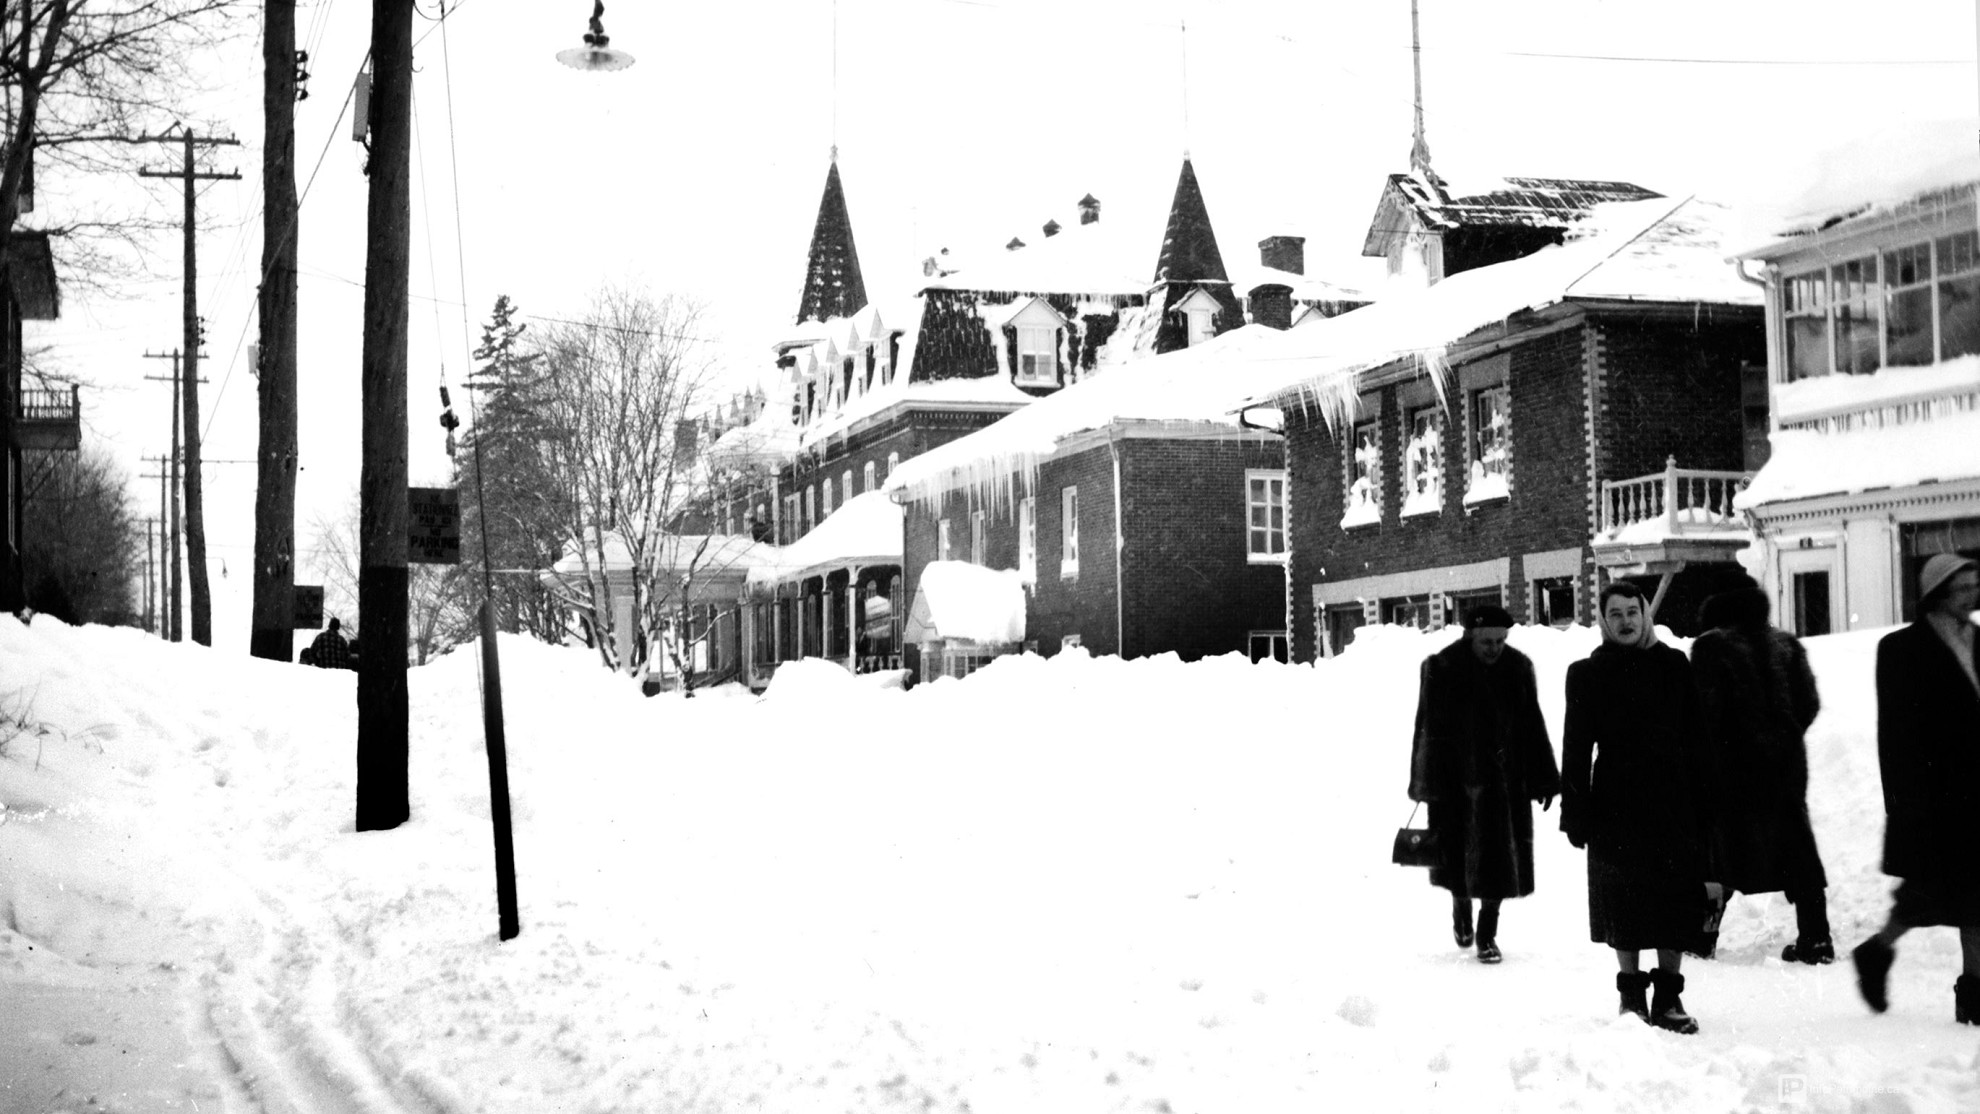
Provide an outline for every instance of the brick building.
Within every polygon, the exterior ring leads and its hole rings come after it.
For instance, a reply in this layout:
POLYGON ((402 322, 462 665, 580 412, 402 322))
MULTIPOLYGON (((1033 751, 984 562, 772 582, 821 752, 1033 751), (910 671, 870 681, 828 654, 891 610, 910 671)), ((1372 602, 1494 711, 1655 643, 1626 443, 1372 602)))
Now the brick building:
MULTIPOLYGON (((793 547, 862 495, 877 490, 900 465, 986 428, 1016 412, 1136 359, 1199 346, 1253 318, 1284 328, 1296 313, 1325 315, 1361 303, 1358 294, 1305 275, 1299 236, 1269 236, 1258 264, 1226 269, 1193 166, 1184 159, 1160 245, 1134 240, 1128 226, 1102 221, 1099 200, 1083 197, 1077 226, 1046 225, 1037 241, 966 262, 941 253, 926 261, 914 296, 897 304, 868 304, 836 161, 827 176, 796 325, 774 348, 776 370, 760 417, 721 436, 712 456, 727 479, 714 519, 717 529, 766 537, 793 547)), ((744 610, 752 681, 766 681, 780 661, 826 655, 862 669, 900 665, 902 624, 913 596, 901 547, 880 555, 862 531, 856 553, 835 554, 807 545, 805 566, 754 576, 744 610)), ((1096 624, 1074 613, 1101 605, 1065 601, 1055 631, 1082 636, 1096 624)), ((1100 645, 1117 645, 1122 624, 1117 619, 1100 645)), ((1110 476, 1113 462, 1104 446, 1081 467, 1101 458, 1110 476)), ((1090 533, 1112 529, 1112 517, 1086 526, 1090 533)), ((1159 472, 1158 455, 1134 467, 1159 472)), ((910 521, 904 533, 911 548, 918 528, 910 521)))
MULTIPOLYGON (((1586 192, 1554 180, 1544 188, 1560 198, 1593 192, 1589 207, 1546 208, 1539 218, 1564 226, 1534 235, 1560 244, 1440 276, 1433 259, 1391 269, 1442 281, 1392 294, 1367 309, 1290 333, 1272 360, 1253 362, 1250 402, 1283 411, 1290 508, 1289 608, 1293 656, 1304 661, 1337 652, 1364 623, 1437 627, 1482 602, 1503 605, 1520 621, 1560 625, 1591 620, 1594 594, 1603 578, 1640 578, 1655 594, 1659 620, 1682 634, 1693 629, 1698 603, 1729 573, 1749 536, 1731 502, 1756 466, 1766 410, 1750 406, 1764 351, 1759 288, 1740 281, 1721 248, 1724 208, 1696 200, 1673 202, 1621 183, 1586 192)), ((1463 225, 1464 213, 1436 215, 1444 236, 1463 225)), ((1378 226, 1398 222, 1387 194, 1378 226)), ((1416 242, 1429 255, 1435 234, 1416 242)))
POLYGON ((75 451, 80 447, 79 390, 24 386, 24 320, 51 320, 59 314, 59 290, 47 233, 16 229, 10 237, 4 271, 0 271, 0 513, 0 588, 0 611, 14 612, 29 602, 29 587, 24 580, 25 453, 31 451, 75 451))

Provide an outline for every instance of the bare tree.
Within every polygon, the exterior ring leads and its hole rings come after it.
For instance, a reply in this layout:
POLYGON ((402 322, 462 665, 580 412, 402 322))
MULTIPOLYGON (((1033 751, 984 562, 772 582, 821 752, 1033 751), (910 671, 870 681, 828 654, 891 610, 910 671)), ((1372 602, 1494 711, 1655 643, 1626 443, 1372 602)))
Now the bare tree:
MULTIPOLYGON (((57 173, 124 171, 149 152, 130 143, 183 117, 185 98, 198 89, 197 68, 228 29, 228 18, 243 6, 238 0, 25 0, 0 6, 0 98, 4 98, 4 164, 0 166, 0 263, 5 261, 14 227, 32 199, 33 180, 57 173)), ((159 225, 123 211, 67 212, 44 228, 60 246, 72 281, 89 281, 95 275, 120 272, 130 249, 142 250, 143 235, 159 225)))
MULTIPOLYGON (((476 637, 476 595, 472 573, 465 565, 411 564, 409 579, 408 655, 414 665, 424 665, 432 658, 476 637)), ((343 513, 334 518, 320 514, 311 521, 314 538, 310 562, 325 588, 325 614, 339 616, 348 636, 361 637, 359 607, 359 514, 357 496, 353 493, 343 513)))
POLYGON ((128 479, 100 449, 83 452, 37 452, 28 454, 24 505, 24 574, 30 606, 71 623, 138 624, 132 591, 142 572, 142 533, 128 494, 128 479))
POLYGON ((697 456, 688 423, 712 389, 712 361, 707 344, 698 338, 702 309, 690 300, 609 287, 599 293, 582 319, 548 328, 539 340, 548 405, 547 425, 558 431, 549 453, 552 481, 559 489, 553 504, 565 508, 564 551, 579 567, 564 599, 609 668, 632 669, 643 663, 649 639, 662 628, 681 587, 668 570, 690 555, 672 552, 682 543, 672 528, 695 487, 697 456), (615 645, 621 592, 630 592, 632 659, 621 662, 615 645), (619 577, 606 575, 613 568, 625 570, 619 577))

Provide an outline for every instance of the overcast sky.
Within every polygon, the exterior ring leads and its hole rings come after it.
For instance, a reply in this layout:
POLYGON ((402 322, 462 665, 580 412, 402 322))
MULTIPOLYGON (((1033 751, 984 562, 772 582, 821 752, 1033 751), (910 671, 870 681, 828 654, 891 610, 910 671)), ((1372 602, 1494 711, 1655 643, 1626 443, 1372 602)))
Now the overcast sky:
MULTIPOLYGON (((622 73, 579 74, 553 60, 584 32, 589 0, 458 0, 418 16, 410 377, 414 483, 449 483, 435 388, 463 382, 470 349, 497 295, 510 294, 526 316, 573 317, 605 283, 687 294, 708 307, 703 330, 738 387, 755 383, 798 305, 808 238, 835 141, 868 290, 877 300, 912 294, 918 259, 941 247, 981 254, 1052 219, 1073 224, 1080 195, 1101 198, 1104 218, 1146 226, 1149 270, 1184 151, 1192 156, 1226 258, 1252 255, 1265 234, 1306 235, 1308 272, 1352 282, 1370 275, 1358 252, 1385 175, 1407 169, 1412 102, 1409 0, 1183 3, 1160 0, 770 0, 744 5, 607 4, 605 28, 638 61, 622 73)), ((1497 0, 1421 0, 1425 116, 1434 165, 1452 179, 1499 174, 1625 179, 1661 191, 1791 208, 1839 174, 1820 151, 1878 137, 1899 156, 1934 157, 1909 135, 1974 137, 1980 118, 1974 2, 1909 0, 1843 5, 1821 0, 1497 0)), ((360 0, 324 0, 297 15, 313 78, 298 111, 302 420, 299 543, 309 545, 313 519, 342 513, 357 490, 365 182, 345 95, 369 45, 369 7, 360 0)), ((203 168, 243 173, 202 191, 199 296, 208 324, 205 455, 216 461, 253 459, 257 401, 246 363, 259 258, 259 43, 245 20, 240 40, 206 67, 217 93, 186 116, 243 142, 208 154, 203 168)), ((162 239, 155 279, 114 299, 67 288, 62 321, 30 328, 62 373, 83 379, 86 434, 129 468, 140 505, 155 513, 158 484, 137 478, 169 440, 164 362, 141 357, 179 344, 177 238, 162 239)), ((245 649, 254 467, 215 462, 205 470, 217 646, 245 649)), ((178 212, 172 183, 136 177, 88 186, 162 217, 178 212)), ((43 181, 44 196, 78 186, 43 181)))

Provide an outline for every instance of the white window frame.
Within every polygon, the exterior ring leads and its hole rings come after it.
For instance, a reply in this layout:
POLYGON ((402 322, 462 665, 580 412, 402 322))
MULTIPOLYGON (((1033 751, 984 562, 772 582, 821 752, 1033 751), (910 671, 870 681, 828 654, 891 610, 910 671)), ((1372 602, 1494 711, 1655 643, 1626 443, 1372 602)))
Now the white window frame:
POLYGON ((979 509, 971 512, 970 522, 971 536, 971 562, 980 566, 987 566, 987 545, 985 511, 979 509))
POLYGON ((938 520, 937 560, 946 561, 951 560, 952 550, 952 523, 947 517, 938 520))
POLYGON ((892 472, 897 469, 900 461, 900 455, 898 451, 889 453, 887 460, 887 474, 889 478, 892 472))
POLYGON ((1076 485, 1061 489, 1061 543, 1060 573, 1062 578, 1069 579, 1077 576, 1079 568, 1079 544, 1078 493, 1076 485))
POLYGON ((1354 424, 1348 431, 1343 453, 1343 507, 1342 528, 1380 523, 1382 510, 1382 453, 1381 423, 1379 416, 1354 424))
POLYGON ((1247 561, 1252 564, 1281 564, 1285 562, 1288 548, 1286 471, 1279 469, 1248 469, 1245 474, 1246 540, 1247 561))
POLYGON ((1400 514, 1407 516, 1441 512, 1443 499, 1443 470, 1444 413, 1441 407, 1433 403, 1409 409, 1405 416, 1403 447, 1403 503, 1400 514), (1426 445, 1427 453, 1417 451, 1418 438, 1427 432, 1433 434, 1426 445), (1419 431, 1419 421, 1428 418, 1428 427, 1419 431))
POLYGON ((817 486, 819 516, 817 521, 821 522, 831 514, 834 506, 833 502, 834 486, 830 478, 820 480, 817 486))
POLYGON ((1058 329, 1049 326, 1020 324, 1015 326, 1016 342, 1015 374, 1016 382, 1023 385, 1056 385, 1058 381, 1058 329))
POLYGON ((1256 630, 1248 632, 1247 656, 1254 665, 1267 660, 1279 661, 1273 651, 1275 646, 1283 646, 1285 650, 1285 661, 1289 663, 1291 659, 1289 634, 1283 630, 1262 631, 1256 630), (1261 640, 1265 645, 1265 651, 1262 656, 1258 653, 1261 640))
POLYGON ((1037 554, 1036 533, 1036 497, 1027 496, 1019 503, 1019 545, 1018 566, 1021 577, 1028 581, 1036 579, 1037 554))
POLYGON ((1512 480, 1511 401, 1509 383, 1486 384, 1467 392, 1466 469, 1466 493, 1464 499, 1467 504, 1509 497, 1512 480), (1487 460, 1486 429, 1483 423, 1487 401, 1494 398, 1502 400, 1504 427, 1498 434, 1500 451, 1496 460, 1487 460))
POLYGON ((863 492, 870 492, 876 489, 876 483, 877 467, 875 462, 869 461, 864 464, 862 477, 863 481, 863 492))
POLYGON ((841 483, 841 491, 838 505, 842 506, 851 501, 855 493, 853 486, 853 471, 848 468, 842 472, 841 483))

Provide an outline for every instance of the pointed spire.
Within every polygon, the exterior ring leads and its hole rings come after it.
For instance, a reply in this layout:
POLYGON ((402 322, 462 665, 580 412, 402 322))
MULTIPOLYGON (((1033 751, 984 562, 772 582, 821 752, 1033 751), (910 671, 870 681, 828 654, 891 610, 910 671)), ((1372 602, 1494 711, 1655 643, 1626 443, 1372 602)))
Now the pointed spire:
POLYGON ((1155 282, 1196 282, 1205 281, 1228 282, 1228 278, 1199 184, 1191 161, 1185 156, 1177 186, 1155 275, 1155 282))
POLYGON ((796 322, 850 316, 866 306, 867 299, 836 159, 837 150, 835 145, 809 250, 806 279, 796 322))
POLYGON ((1427 176, 1430 168, 1430 153, 1426 139, 1423 105, 1421 49, 1418 25, 1418 3, 1412 0, 1411 8, 1412 24, 1412 44, 1414 79, 1414 99, 1413 140, 1410 155, 1411 172, 1427 176))

